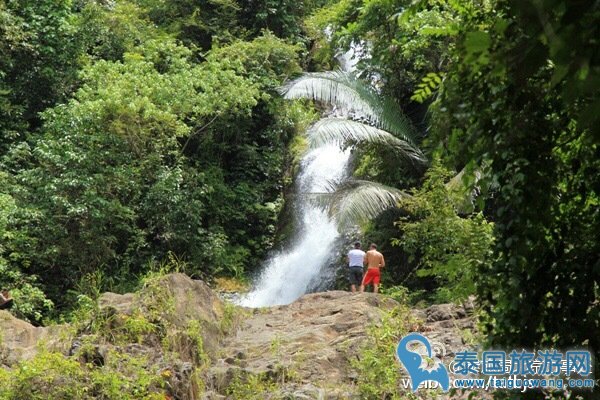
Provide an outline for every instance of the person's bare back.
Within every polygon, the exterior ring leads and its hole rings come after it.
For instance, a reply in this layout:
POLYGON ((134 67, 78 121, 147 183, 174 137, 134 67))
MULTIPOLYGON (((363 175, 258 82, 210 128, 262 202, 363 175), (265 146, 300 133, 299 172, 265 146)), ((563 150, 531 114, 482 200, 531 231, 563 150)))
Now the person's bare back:
POLYGON ((385 261, 383 256, 380 252, 375 249, 372 249, 368 251, 367 250, 365 258, 367 263, 367 267, 370 268, 377 268, 384 267, 385 265, 385 261))
POLYGON ((377 249, 376 244, 372 243, 370 246, 370 250, 366 252, 364 260, 367 265, 367 271, 363 278, 360 288, 360 292, 364 291, 367 284, 373 283, 373 292, 377 294, 380 281, 380 268, 385 267, 385 261, 383 255, 377 249))

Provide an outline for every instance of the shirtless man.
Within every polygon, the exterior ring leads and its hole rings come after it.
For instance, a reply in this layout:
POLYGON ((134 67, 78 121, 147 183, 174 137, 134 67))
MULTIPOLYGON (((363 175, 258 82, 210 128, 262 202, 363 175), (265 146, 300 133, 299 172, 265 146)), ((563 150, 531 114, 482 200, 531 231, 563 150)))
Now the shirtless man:
POLYGON ((366 252, 365 259, 368 268, 366 273, 362 281, 360 288, 360 292, 364 292, 365 286, 373 282, 374 293, 378 293, 378 289, 380 281, 380 268, 385 267, 385 261, 383 255, 377 251, 377 246, 373 242, 370 246, 370 250, 366 252))

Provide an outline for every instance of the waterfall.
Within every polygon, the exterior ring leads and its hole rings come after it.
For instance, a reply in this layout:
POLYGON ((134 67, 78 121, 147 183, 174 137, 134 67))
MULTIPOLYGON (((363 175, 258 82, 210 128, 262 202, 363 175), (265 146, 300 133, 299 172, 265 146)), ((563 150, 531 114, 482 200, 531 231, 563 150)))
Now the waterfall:
MULTIPOLYGON (((342 150, 338 146, 325 144, 305 154, 301 162, 300 173, 297 180, 297 194, 295 202, 297 232, 289 245, 283 250, 272 255, 265 263, 260 274, 254 282, 253 290, 239 300, 240 305, 254 307, 288 304, 311 290, 323 286, 321 281, 330 279, 334 272, 326 270, 337 253, 337 246, 340 236, 334 221, 330 220, 325 211, 315 206, 305 194, 328 191, 329 182, 342 180, 347 173, 348 163, 350 154, 349 150, 342 150)), ((355 45, 347 52, 338 55, 339 67, 345 71, 354 70, 357 60, 355 53, 362 49, 362 45, 355 45)), ((344 110, 335 109, 331 112, 339 117, 348 113, 344 110)))
POLYGON ((271 256, 267 261, 254 285, 255 289, 241 299, 240 305, 256 307, 285 304, 289 304, 307 292, 311 286, 318 284, 319 279, 329 275, 325 270, 336 251, 335 244, 339 236, 335 223, 331 221, 325 212, 311 203, 310 199, 301 194, 327 191, 327 181, 343 179, 346 171, 350 152, 333 145, 324 145, 309 152, 303 157, 300 173, 297 180, 296 214, 298 231, 288 248, 271 256))

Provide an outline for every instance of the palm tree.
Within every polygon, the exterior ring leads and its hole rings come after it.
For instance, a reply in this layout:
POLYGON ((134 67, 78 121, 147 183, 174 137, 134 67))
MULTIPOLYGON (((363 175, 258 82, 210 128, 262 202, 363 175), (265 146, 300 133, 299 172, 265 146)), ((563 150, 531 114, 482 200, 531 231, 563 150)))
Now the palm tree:
POLYGON ((332 72, 307 73, 285 85, 281 90, 286 99, 306 98, 332 105, 337 110, 341 110, 344 117, 331 116, 323 118, 311 127, 307 133, 312 146, 318 146, 325 142, 335 143, 364 142, 385 144, 395 149, 409 160, 417 165, 422 166, 426 164, 427 160, 415 142, 416 131, 413 125, 405 115, 395 101, 376 92, 371 85, 357 78, 355 74, 349 72, 331 71, 332 72))
MULTIPOLYGON (((322 118, 307 131, 310 145, 315 147, 325 143, 345 144, 352 143, 375 143, 385 145, 393 149, 416 169, 423 169, 428 161, 415 143, 416 129, 394 101, 381 95, 370 85, 349 72, 335 71, 331 72, 307 73, 285 85, 281 90, 286 99, 305 98, 331 105, 342 117, 332 115, 322 118)), ((400 200, 408 195, 401 190, 370 181, 358 180, 349 180, 341 183, 331 183, 331 193, 314 194, 315 199, 321 204, 326 205, 330 216, 335 218, 338 224, 342 226, 371 219, 388 209, 397 206, 400 200)))
POLYGON ((398 206, 399 203, 403 198, 412 197, 402 190, 371 181, 351 179, 341 182, 332 183, 328 193, 324 193, 312 194, 316 203, 327 209, 329 216, 333 218, 340 228, 356 225, 357 223, 365 222, 387 210, 398 206))

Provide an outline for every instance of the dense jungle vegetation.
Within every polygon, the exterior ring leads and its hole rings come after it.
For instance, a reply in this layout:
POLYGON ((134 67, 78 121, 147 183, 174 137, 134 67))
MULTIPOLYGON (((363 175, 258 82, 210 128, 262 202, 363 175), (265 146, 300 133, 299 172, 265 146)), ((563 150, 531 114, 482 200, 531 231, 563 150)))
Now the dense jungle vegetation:
POLYGON ((169 258, 176 258, 190 276, 210 280, 216 276, 248 277, 278 240, 297 161, 305 145, 302 132, 320 116, 320 102, 284 100, 279 87, 306 72, 322 72, 327 79, 343 79, 324 72, 337 69, 336 54, 362 43, 357 72, 340 83, 366 86, 379 97, 402 110, 411 129, 410 150, 424 156, 418 164, 390 144, 397 130, 360 131, 353 125, 343 125, 339 137, 354 149, 353 176, 363 187, 338 188, 337 198, 357 196, 350 214, 372 217, 362 222, 364 237, 379 243, 388 263, 383 282, 389 294, 406 286, 413 295, 448 301, 477 295, 484 332, 491 344, 521 348, 586 346, 600 350, 600 97, 600 4, 591 0, 251 0, 0 0, 0 287, 10 289, 15 299, 14 314, 38 324, 67 317, 77 306, 78 295, 100 290, 125 291, 135 288, 143 276, 169 258), (372 216, 370 203, 382 203, 382 192, 395 194, 396 207, 372 216))

